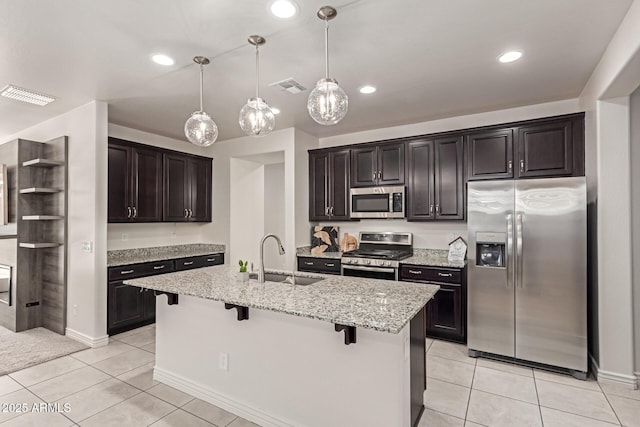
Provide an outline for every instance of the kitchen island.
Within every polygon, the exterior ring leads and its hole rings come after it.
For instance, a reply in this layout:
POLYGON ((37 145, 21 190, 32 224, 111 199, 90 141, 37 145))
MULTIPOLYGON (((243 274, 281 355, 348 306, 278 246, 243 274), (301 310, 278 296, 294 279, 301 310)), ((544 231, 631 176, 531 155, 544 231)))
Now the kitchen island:
POLYGON ((425 386, 424 307, 438 290, 439 286, 348 277, 311 275, 322 280, 307 286, 278 282, 240 281, 236 268, 225 265, 129 280, 124 283, 169 294, 156 297, 156 364, 153 378, 265 426, 411 426, 417 424, 423 408, 423 393, 425 386))

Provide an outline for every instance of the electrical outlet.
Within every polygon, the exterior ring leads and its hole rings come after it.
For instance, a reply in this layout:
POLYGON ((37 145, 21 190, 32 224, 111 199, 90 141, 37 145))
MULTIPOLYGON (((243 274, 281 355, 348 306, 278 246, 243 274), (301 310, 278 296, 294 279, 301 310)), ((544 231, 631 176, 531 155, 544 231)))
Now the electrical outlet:
POLYGON ((82 246, 83 252, 88 253, 92 253, 93 251, 93 242, 89 241, 82 241, 82 246))
POLYGON ((228 354, 226 353, 221 353, 223 352, 219 353, 219 367, 221 370, 228 371, 228 354))
POLYGON ((121 235, 122 241, 128 241, 128 234, 124 233, 122 233, 122 237, 121 235))

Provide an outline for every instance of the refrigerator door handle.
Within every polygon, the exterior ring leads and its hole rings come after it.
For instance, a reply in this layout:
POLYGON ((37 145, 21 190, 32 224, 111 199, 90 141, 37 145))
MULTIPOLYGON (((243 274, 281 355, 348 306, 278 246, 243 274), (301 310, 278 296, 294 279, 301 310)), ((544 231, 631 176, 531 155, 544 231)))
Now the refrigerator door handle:
POLYGON ((518 278, 517 283, 520 288, 524 288, 523 277, 523 223, 522 214, 517 214, 516 235, 516 257, 518 265, 517 266, 517 274, 518 278))
POLYGON ((507 270, 507 274, 506 289, 513 288, 513 263, 514 257, 512 252, 513 250, 513 215, 508 213, 507 218, 507 236, 506 249, 505 254, 507 258, 506 262, 507 270))

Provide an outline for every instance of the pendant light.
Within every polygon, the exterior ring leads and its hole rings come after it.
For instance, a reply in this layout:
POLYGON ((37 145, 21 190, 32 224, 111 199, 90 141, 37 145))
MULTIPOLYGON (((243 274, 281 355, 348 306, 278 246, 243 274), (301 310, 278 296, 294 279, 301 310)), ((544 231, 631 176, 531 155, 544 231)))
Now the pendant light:
POLYGON ((216 124, 211 118, 203 109, 203 67, 210 62, 208 58, 201 56, 197 56, 193 58, 194 62, 200 65, 200 109, 192 114, 186 122, 184 127, 184 131, 187 138, 191 143, 198 146, 205 147, 212 145, 216 140, 218 136, 218 128, 216 124))
POLYGON ((348 97, 344 90, 340 87, 335 79, 329 77, 329 56, 328 39, 329 21, 336 17, 337 13, 336 9, 330 6, 323 6, 318 10, 317 15, 321 20, 325 21, 325 78, 319 80, 309 96, 307 106, 310 116, 318 123, 324 125, 332 125, 336 124, 344 118, 348 109, 348 97))
POLYGON ((247 41, 256 48, 256 94, 255 98, 250 98, 240 111, 239 116, 239 122, 240 126, 245 133, 250 136, 262 136, 268 134, 274 129, 275 123, 275 116, 271 109, 265 101, 259 97, 259 47, 266 43, 266 39, 258 35, 250 35, 247 41))

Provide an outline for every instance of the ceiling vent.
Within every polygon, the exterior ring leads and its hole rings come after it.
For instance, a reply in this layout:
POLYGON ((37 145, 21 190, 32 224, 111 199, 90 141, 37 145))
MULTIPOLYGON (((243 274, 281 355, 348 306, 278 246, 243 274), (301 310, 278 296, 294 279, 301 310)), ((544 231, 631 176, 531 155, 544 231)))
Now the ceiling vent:
POLYGON ((6 85, 0 92, 0 96, 16 100, 41 106, 45 106, 55 100, 56 98, 51 96, 40 93, 27 89, 11 85, 6 85))
POLYGON ((293 78, 287 78, 287 79, 277 82, 269 84, 269 86, 279 88, 290 93, 295 94, 302 92, 307 89, 303 86, 293 78))

